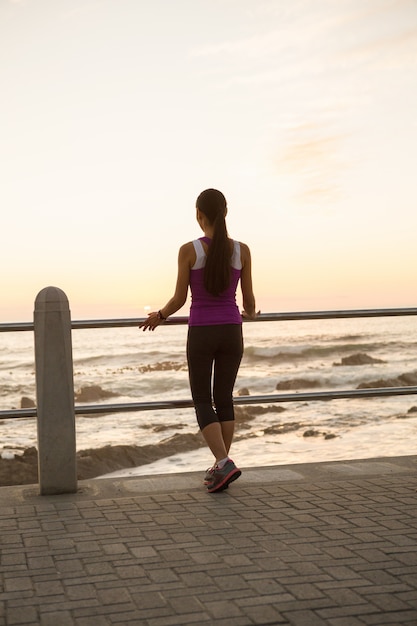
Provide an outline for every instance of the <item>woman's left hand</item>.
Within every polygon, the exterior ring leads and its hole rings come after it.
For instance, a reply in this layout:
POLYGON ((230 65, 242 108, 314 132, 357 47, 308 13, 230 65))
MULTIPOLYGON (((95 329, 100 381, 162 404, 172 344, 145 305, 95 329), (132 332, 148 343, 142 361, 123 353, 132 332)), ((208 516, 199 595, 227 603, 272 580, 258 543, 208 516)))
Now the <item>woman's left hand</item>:
POLYGON ((157 326, 161 324, 164 320, 160 319, 159 312, 150 312, 147 319, 139 325, 139 329, 141 329, 144 331, 148 330, 153 331, 154 331, 157 326))
POLYGON ((261 313, 260 309, 259 311, 252 314, 250 314, 243 310, 241 313, 243 319, 250 321, 253 321, 257 319, 257 318, 261 313))

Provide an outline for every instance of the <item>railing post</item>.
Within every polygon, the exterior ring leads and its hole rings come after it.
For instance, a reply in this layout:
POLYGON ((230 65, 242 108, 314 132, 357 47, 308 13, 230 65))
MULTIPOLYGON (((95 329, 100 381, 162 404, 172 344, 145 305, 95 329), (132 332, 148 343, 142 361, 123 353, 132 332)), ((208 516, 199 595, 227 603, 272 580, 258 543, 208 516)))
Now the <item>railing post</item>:
POLYGON ((37 405, 38 454, 39 486, 41 495, 51 495, 69 493, 75 493, 77 489, 76 449, 73 370, 70 311, 67 297, 62 290, 51 286, 40 291, 35 301, 34 322, 37 405))

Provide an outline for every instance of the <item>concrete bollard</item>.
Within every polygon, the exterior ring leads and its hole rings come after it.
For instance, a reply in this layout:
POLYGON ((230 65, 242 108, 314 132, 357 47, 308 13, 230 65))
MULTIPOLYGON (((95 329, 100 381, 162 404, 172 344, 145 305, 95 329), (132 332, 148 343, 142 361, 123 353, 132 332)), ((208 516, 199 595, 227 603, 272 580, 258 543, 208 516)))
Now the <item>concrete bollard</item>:
POLYGON ((40 291, 35 301, 34 320, 37 407, 38 453, 39 486, 41 495, 50 495, 77 492, 76 446, 72 349, 71 332, 71 323, 68 298, 60 288, 49 286, 40 291))

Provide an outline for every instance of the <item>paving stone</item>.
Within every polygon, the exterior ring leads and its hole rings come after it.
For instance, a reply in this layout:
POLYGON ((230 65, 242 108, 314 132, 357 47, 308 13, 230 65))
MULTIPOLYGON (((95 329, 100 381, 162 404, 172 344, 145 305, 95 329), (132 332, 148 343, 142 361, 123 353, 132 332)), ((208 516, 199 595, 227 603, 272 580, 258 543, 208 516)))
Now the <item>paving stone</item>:
POLYGON ((82 561, 78 558, 71 557, 71 558, 60 557, 55 559, 55 564, 56 570, 64 575, 68 575, 72 573, 76 574, 76 573, 84 570, 84 566, 82 561))
POLYGON ((145 546, 136 547, 132 547, 130 550, 132 554, 140 560, 143 559, 150 559, 158 555, 157 554, 157 553, 153 546, 147 545, 143 545, 145 546))
POLYGON ((241 609, 232 602, 221 599, 216 601, 206 602, 205 605, 206 608, 215 620, 220 619, 228 620, 230 618, 242 615, 241 609))
POLYGON ((25 607, 12 607, 7 610, 7 622, 8 626, 12 626, 20 624, 25 624, 38 621, 38 612, 37 607, 31 606, 27 606, 25 607))
POLYGON ((176 573, 169 568, 160 568, 162 569, 149 570, 148 574, 150 578, 154 581, 162 584, 178 580, 176 573))
MULTIPOLYGON (((213 624, 213 620, 212 617, 206 614, 194 614, 190 615, 181 615, 180 617, 176 615, 171 615, 160 617, 148 617, 146 621, 147 626, 175 626, 179 624, 183 625, 194 626, 200 626, 201 623, 206 624, 213 624)), ((229 620, 227 624, 233 625, 229 620)), ((136 624, 131 626, 137 626, 136 624)))
POLYGON ((393 626, 417 624, 417 456, 398 459, 319 464, 245 471, 241 479, 222 494, 208 495, 193 474, 188 475, 191 487, 183 490, 168 489, 169 477, 142 477, 122 480, 86 481, 78 494, 42 498, 27 488, 0 488, 0 525, 2 529, 3 551, 0 572, 0 626, 19 624, 27 626, 112 625, 174 626, 185 625, 265 626, 273 624, 291 626, 393 626))
POLYGON ((101 615, 95 615, 93 616, 76 618, 74 622, 76 626, 111 626, 111 620, 107 616, 101 615))
POLYGON ((325 622, 312 610, 305 609, 303 610, 297 610, 289 612, 288 613, 284 612, 284 617, 288 619, 288 623, 292 626, 324 626, 325 622))
POLYGON ((198 599, 188 595, 180 598, 170 598, 169 603, 173 609, 175 613, 179 614, 188 613, 197 613, 202 612, 203 608, 202 604, 198 599))
POLYGON ((52 611, 54 612, 41 613, 40 620, 40 626, 73 626, 74 622, 73 616, 72 616, 70 611, 52 611))
POLYGON ((22 576, 20 577, 6 578, 4 582, 4 591, 7 592, 25 591, 32 590, 34 585, 33 579, 29 576, 22 576))
POLYGON ((67 585, 67 590, 66 594, 69 599, 78 601, 83 599, 94 598, 96 597, 96 589, 94 585, 90 583, 86 583, 78 584, 74 581, 70 581, 72 583, 67 585))
POLYGON ((52 556, 36 556, 34 557, 28 556, 28 567, 30 571, 38 570, 46 568, 54 568, 54 562, 52 556))
POLYGON ((357 617, 351 616, 347 617, 345 617, 335 618, 330 621, 329 620, 329 625, 332 626, 363 626, 365 622, 361 619, 357 617))
POLYGON ((403 626, 406 624, 410 624, 410 626, 415 626, 417 623, 417 609, 410 609, 412 610, 397 612, 390 612, 386 613, 380 612, 363 617, 364 623, 370 626, 403 626))

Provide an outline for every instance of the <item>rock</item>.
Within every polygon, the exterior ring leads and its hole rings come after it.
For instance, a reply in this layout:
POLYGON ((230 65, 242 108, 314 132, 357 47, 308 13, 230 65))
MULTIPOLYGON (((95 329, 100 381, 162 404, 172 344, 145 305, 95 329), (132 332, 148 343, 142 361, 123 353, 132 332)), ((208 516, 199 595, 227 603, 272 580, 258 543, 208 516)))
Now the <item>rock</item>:
POLYGON ((333 363, 333 366, 353 366, 369 364, 377 364, 386 363, 386 361, 374 358, 364 353, 358 353, 345 357, 341 358, 341 363, 333 363))
POLYGON ((417 406, 414 406, 410 408, 407 412, 409 414, 417 413, 417 406))
POLYGON ((417 372, 413 372, 407 373, 402 374, 396 378, 384 379, 379 379, 362 383, 356 389, 378 388, 395 387, 400 387, 413 386, 417 385, 417 372))
POLYGON ((313 429, 309 429, 303 433, 303 437, 316 437, 320 435, 321 434, 317 431, 313 429))
MULTIPOLYGON (((194 433, 178 433, 154 445, 137 446, 133 445, 105 446, 100 448, 84 450, 77 453, 77 470, 78 480, 84 480, 122 469, 139 466, 179 453, 197 449, 206 445, 200 432, 194 433)), ((7 459, 0 458, 0 486, 13 485, 36 484, 38 480, 38 463, 36 447, 26 449, 23 455, 14 455, 7 459)), ((250 405, 246 407, 236 407, 236 429, 245 429, 247 423, 263 413, 272 412, 278 413, 285 410, 283 407, 250 405)))
POLYGON ((76 402, 96 402, 100 400, 116 396, 117 394, 109 391, 103 390, 101 386, 97 385, 93 385, 89 386, 83 387, 75 394, 75 398, 76 402))
POLYGON ((182 452, 194 450, 206 445, 200 432, 196 433, 176 434, 161 442, 157 445, 133 446, 129 445, 107 446, 97 449, 91 449, 80 451, 77 455, 77 472, 79 481, 130 467, 136 467, 182 452))
POLYGON ((235 416, 237 425, 242 422, 250 421, 254 419, 258 416, 268 413, 278 413, 282 412, 286 410, 284 407, 277 405, 272 404, 267 406, 254 405, 240 406, 235 407, 235 416))
POLYGON ((151 425, 153 431, 157 433, 159 432, 163 432, 167 430, 176 430, 174 429, 181 430, 187 427, 187 425, 182 423, 178 423, 180 424, 162 424, 154 426, 152 427, 151 425))
POLYGON ((23 409, 28 408, 32 408, 36 406, 34 400, 28 397, 23 396, 21 399, 21 408, 23 409))
MULTIPOLYGON (((133 445, 104 446, 100 448, 84 450, 77 453, 77 474, 78 480, 84 480, 122 469, 143 465, 174 454, 193 450, 206 445, 200 431, 195 434, 188 433, 174 435, 156 445, 137 446, 133 445)), ((34 484, 38 482, 38 461, 36 448, 27 448, 23 455, 15 455, 10 459, 0 458, 0 486, 34 484)))
POLYGON ((377 380, 360 383, 357 387, 357 389, 380 388, 403 386, 405 385, 399 385, 399 379, 379 379, 377 380))
POLYGON ((245 387, 240 389, 237 392, 237 396, 249 396, 250 394, 249 389, 245 387))
POLYGON ((264 434, 268 435, 281 434, 286 434, 290 432, 299 430, 302 426, 302 424, 298 422, 291 422, 289 423, 285 423, 273 425, 264 429, 264 434))
POLYGON ((145 365, 139 367, 138 369, 140 373, 144 373, 156 371, 178 371, 187 369, 187 364, 170 361, 163 361, 155 364, 145 365))
POLYGON ((321 385, 320 381, 300 378, 298 379, 291 379, 278 382, 276 386, 276 390, 296 390, 304 388, 304 389, 320 387, 321 385))
POLYGON ((411 372, 413 373, 408 373, 400 375, 398 379, 402 385, 407 386, 413 386, 417 385, 417 372, 411 372))
POLYGON ((362 383, 358 385, 357 389, 377 388, 396 387, 401 387, 412 386, 417 385, 417 373, 403 374, 396 378, 383 379, 379 379, 362 383))
POLYGON ((33 484, 38 482, 38 461, 36 448, 33 447, 26 449, 23 455, 13 455, 13 458, 0 458, 0 486, 11 485, 33 484))

